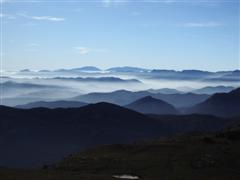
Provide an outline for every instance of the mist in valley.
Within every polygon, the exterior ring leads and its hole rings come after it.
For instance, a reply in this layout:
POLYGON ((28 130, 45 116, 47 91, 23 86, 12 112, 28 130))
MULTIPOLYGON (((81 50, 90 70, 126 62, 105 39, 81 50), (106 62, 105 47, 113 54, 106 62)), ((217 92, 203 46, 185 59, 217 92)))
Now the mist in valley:
MULTIPOLYGON (((152 92, 162 89, 172 90, 171 94, 178 93, 186 93, 193 92, 194 90, 210 86, 210 87, 225 86, 236 88, 240 83, 237 81, 216 81, 195 77, 178 79, 178 77, 166 77, 161 74, 161 76, 147 72, 110 72, 106 71, 92 72, 84 72, 79 71, 75 72, 65 70, 53 71, 32 71, 23 71, 11 72, 7 71, 3 73, 1 86, 2 92, 1 91, 3 105, 15 106, 22 104, 41 100, 44 101, 68 100, 76 96, 96 92, 101 93, 111 92, 119 90, 124 90, 136 92, 139 91, 145 91, 152 90, 152 92)), ((165 90, 160 92, 168 93, 165 90)))

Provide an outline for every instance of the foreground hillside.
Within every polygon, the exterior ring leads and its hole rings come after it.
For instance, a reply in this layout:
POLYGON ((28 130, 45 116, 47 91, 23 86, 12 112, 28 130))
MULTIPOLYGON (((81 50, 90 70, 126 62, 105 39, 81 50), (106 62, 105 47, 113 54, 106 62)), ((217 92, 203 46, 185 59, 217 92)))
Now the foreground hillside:
POLYGON ((110 143, 125 143, 132 142, 138 139, 158 137, 166 133, 160 123, 142 114, 112 104, 104 103, 99 103, 79 108, 53 109, 42 108, 28 109, 18 109, 0 106, 0 112, 1 116, 0 123, 0 138, 1 142, 0 155, 0 166, 17 167, 32 167, 41 166, 45 163, 49 162, 53 162, 72 152, 75 152, 95 145, 110 143))
POLYGON ((44 166, 42 170, 20 170, 0 169, 0 176, 5 180, 21 179, 28 180, 32 179, 37 180, 73 180, 77 179, 90 180, 113 180, 120 176, 125 174, 130 176, 134 179, 151 180, 202 180, 235 180, 240 179, 240 129, 238 127, 218 133, 210 134, 189 134, 158 140, 148 141, 144 141, 133 144, 125 145, 107 145, 96 148, 77 154, 70 155, 62 161, 53 165, 44 166))
POLYGON ((106 144, 129 143, 144 139, 150 139, 169 136, 174 134, 198 131, 217 131, 237 121, 239 122, 239 118, 226 119, 205 115, 187 115, 179 116, 175 115, 153 116, 149 116, 115 105, 107 103, 90 104, 80 108, 67 108, 49 109, 45 108, 23 109, 18 109, 0 106, 0 112, 1 116, 0 121, 0 166, 11 167, 37 167, 58 161, 68 154, 80 151, 90 147, 106 144))

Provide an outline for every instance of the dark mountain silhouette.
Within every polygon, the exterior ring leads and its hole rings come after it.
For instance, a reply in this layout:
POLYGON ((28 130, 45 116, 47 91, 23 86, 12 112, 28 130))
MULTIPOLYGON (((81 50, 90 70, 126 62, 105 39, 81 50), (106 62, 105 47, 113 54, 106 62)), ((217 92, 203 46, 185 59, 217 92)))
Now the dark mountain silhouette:
POLYGON ((78 151, 87 147, 94 146, 99 144, 124 143, 133 142, 133 141, 144 138, 152 138, 163 135, 165 130, 161 128, 161 123, 141 114, 128 109, 111 104, 105 103, 99 103, 97 104, 89 105, 79 108, 57 109, 36 108, 32 109, 17 109, 1 106, 0 111, 1 116, 0 121, 0 137, 1 141, 0 156, 0 165, 9 166, 18 166, 33 167, 57 160, 70 153, 78 151))
POLYGON ((68 154, 94 146, 102 144, 123 143, 127 143, 142 139, 154 138, 179 133, 195 131, 212 131, 220 129, 232 123, 232 120, 219 118, 211 116, 192 115, 190 116, 162 116, 150 117, 139 113, 116 105, 105 103, 98 103, 85 106, 80 108, 54 109, 41 108, 27 109, 18 109, 0 106, 0 138, 1 142, 0 155, 0 166, 23 167, 34 167, 50 163, 62 158, 68 154), (176 121, 179 124, 175 125, 176 121))
POLYGON ((150 93, 146 91, 137 92, 133 92, 125 90, 120 90, 111 92, 103 93, 91 93, 84 95, 82 95, 72 98, 72 100, 82 101, 84 102, 91 103, 106 102, 115 104, 120 105, 125 105, 130 103, 140 98, 141 98, 151 94, 150 93))
POLYGON ((178 71, 173 70, 159 69, 154 69, 150 72, 152 73, 156 73, 169 74, 173 74, 177 72, 178 71))
POLYGON ((180 107, 189 107, 204 101, 205 100, 209 97, 209 95, 203 94, 186 93, 182 94, 165 94, 157 93, 159 94, 155 94, 151 96, 158 99, 160 99, 167 102, 172 105, 179 108, 180 107))
POLYGON ((147 91, 142 91, 134 92, 123 90, 118 90, 118 91, 103 93, 90 93, 85 95, 81 95, 73 98, 70 100, 77 101, 81 101, 89 103, 106 102, 107 102, 119 105, 126 105, 146 96, 151 96, 154 98, 159 99, 165 101, 170 104, 171 104, 176 107, 183 107, 192 106, 199 103, 204 101, 205 100, 209 97, 209 95, 201 94, 188 93, 184 94, 169 94, 155 93, 151 93, 147 91))
POLYGON ((81 107, 87 105, 87 103, 82 102, 70 101, 66 101, 60 100, 62 101, 53 101, 49 102, 45 101, 41 101, 25 104, 21 105, 17 105, 16 108, 26 109, 37 108, 41 107, 53 109, 54 108, 70 108, 81 107))
POLYGON ((222 93, 224 92, 225 93, 229 92, 235 89, 233 88, 235 87, 229 86, 219 86, 211 87, 213 86, 208 86, 206 87, 194 90, 191 92, 198 94, 209 94, 222 93))
POLYGON ((44 70, 40 70, 37 72, 43 73, 47 73, 52 71, 48 70, 42 69, 44 70))
POLYGON ((28 73, 32 71, 28 69, 24 69, 19 71, 22 73, 28 73))
POLYGON ((66 72, 70 73, 73 72, 71 73, 84 72, 89 72, 87 71, 91 72, 95 72, 102 71, 102 70, 96 67, 92 66, 86 66, 82 67, 69 69, 58 69, 53 71, 56 72, 66 72))
POLYGON ((240 88, 238 88, 228 93, 218 93, 211 96, 210 98, 203 102, 193 107, 188 110, 188 113, 193 113, 210 114, 223 117, 231 117, 235 116, 240 115, 240 88))
POLYGON ((168 131, 169 132, 167 133, 172 132, 172 134, 180 133, 193 132, 207 132, 212 131, 221 130, 226 127, 238 124, 240 123, 240 116, 238 116, 231 118, 224 118, 218 117, 211 115, 206 115, 202 114, 202 115, 198 114, 180 115, 156 115, 153 114, 148 116, 161 122, 168 131))
POLYGON ((150 96, 146 96, 146 97, 139 99, 130 104, 125 106, 125 107, 136 111, 141 113, 148 114, 176 114, 178 113, 176 109, 171 105, 161 100, 153 98, 150 96))

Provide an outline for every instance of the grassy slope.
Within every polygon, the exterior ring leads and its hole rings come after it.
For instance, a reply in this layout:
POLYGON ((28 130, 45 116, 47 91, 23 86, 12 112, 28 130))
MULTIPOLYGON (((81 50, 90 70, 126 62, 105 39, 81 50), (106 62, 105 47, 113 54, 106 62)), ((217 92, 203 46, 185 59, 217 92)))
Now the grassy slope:
POLYGON ((114 145, 104 146, 93 149, 77 154, 72 155, 66 158, 62 161, 41 171, 11 170, 4 169, 0 170, 0 179, 7 180, 66 180, 73 180, 77 179, 86 180, 110 180, 114 174, 130 174, 138 176, 144 180, 217 180, 234 180, 240 179, 240 129, 231 131, 231 136, 226 132, 217 134, 207 135, 185 135, 167 139, 144 142, 128 145, 114 145))

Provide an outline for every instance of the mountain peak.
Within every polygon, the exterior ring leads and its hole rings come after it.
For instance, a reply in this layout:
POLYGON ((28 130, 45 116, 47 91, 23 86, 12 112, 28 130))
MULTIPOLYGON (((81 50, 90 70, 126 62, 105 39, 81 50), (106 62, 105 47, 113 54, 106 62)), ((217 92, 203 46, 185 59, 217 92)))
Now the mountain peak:
POLYGON ((71 69, 73 70, 86 71, 100 71, 102 70, 94 66, 83 66, 83 67, 71 69))
POLYGON ((23 69, 21 70, 19 71, 24 73, 27 72, 31 72, 31 70, 29 69, 23 69))
POLYGON ((159 99, 156 99, 151 96, 144 96, 146 97, 141 98, 126 106, 128 108, 142 113, 151 114, 177 114, 177 111, 174 106, 171 105, 166 102, 159 99))
POLYGON ((162 100, 156 99, 149 95, 147 96, 146 96, 138 100, 139 101, 151 102, 152 101, 160 101, 164 102, 162 100))
POLYGON ((240 88, 238 88, 228 93, 217 93, 213 95, 209 98, 203 102, 197 105, 190 109, 190 112, 193 113, 209 114, 222 117, 230 117, 239 116, 240 114, 240 88))

